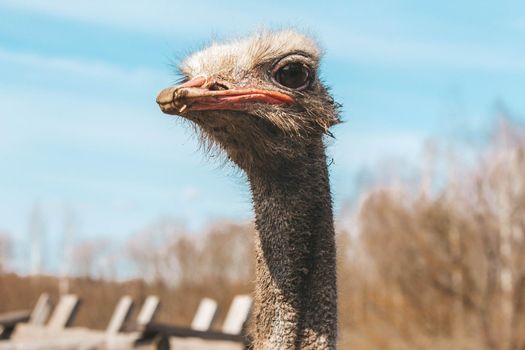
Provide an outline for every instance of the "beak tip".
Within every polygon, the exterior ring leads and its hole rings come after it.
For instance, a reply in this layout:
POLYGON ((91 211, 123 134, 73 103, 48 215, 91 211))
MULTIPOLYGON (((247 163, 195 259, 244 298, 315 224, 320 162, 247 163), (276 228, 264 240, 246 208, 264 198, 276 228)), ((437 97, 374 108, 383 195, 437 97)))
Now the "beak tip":
POLYGON ((160 104, 163 103, 169 103, 173 101, 174 95, 175 87, 168 87, 170 88, 163 89, 158 95, 156 99, 156 102, 160 104))
POLYGON ((159 106, 162 112, 168 114, 174 114, 175 110, 174 95, 176 88, 177 87, 170 87, 165 89, 164 89, 158 94, 156 98, 156 102, 159 106))

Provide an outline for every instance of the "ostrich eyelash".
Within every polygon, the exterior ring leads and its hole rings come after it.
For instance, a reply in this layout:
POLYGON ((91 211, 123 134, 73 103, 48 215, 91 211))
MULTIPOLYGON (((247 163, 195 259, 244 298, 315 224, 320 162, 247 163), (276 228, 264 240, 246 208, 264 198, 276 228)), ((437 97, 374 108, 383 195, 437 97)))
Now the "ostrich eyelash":
POLYGON ((176 79, 175 84, 179 85, 185 83, 190 80, 189 76, 186 75, 186 74, 178 72, 177 74, 178 78, 176 79))

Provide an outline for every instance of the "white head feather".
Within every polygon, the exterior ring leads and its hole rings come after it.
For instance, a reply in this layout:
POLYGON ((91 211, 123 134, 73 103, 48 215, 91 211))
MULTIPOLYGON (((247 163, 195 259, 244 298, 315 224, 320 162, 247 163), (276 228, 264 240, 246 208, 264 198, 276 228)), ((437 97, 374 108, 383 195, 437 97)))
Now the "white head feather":
POLYGON ((224 43, 213 43, 205 49, 189 56, 180 66, 182 73, 189 77, 204 76, 222 76, 237 77, 261 64, 293 52, 306 52, 317 62, 320 57, 320 53, 315 42, 310 38, 300 33, 290 30, 283 30, 285 31, 273 32, 264 31, 246 38, 234 40, 224 43))

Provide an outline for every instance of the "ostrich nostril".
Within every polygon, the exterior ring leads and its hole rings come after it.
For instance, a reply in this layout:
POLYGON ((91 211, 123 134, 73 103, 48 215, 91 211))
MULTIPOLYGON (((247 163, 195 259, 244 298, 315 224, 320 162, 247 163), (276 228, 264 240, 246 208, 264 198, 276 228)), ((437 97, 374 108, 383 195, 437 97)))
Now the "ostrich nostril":
POLYGON ((211 91, 216 91, 229 90, 229 88, 226 84, 218 82, 214 82, 208 86, 208 89, 211 91))

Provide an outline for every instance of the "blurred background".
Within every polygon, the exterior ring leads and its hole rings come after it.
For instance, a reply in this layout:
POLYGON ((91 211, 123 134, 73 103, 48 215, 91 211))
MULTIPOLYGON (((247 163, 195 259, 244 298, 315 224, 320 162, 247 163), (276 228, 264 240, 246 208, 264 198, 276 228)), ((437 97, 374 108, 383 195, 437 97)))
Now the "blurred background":
MULTIPOLYGON (((154 100, 158 91, 177 80, 173 68, 181 58, 213 41, 246 35, 262 28, 275 29, 292 26, 317 38, 325 52, 321 75, 343 107, 343 123, 333 129, 335 139, 327 139, 338 237, 341 349, 525 349, 525 82, 525 4, 521 1, 332 1, 328 2, 162 1, 0 1, 0 311, 32 306, 40 292, 80 294, 88 306, 114 302, 125 292, 139 299, 150 293, 160 294, 163 305, 159 318, 170 323, 188 324, 201 297, 214 297, 225 310, 232 296, 252 290, 252 211, 246 179, 234 169, 201 155, 191 130, 175 119, 161 114, 154 100)), ((82 307, 76 323, 94 328, 104 328, 111 310, 82 307)))

